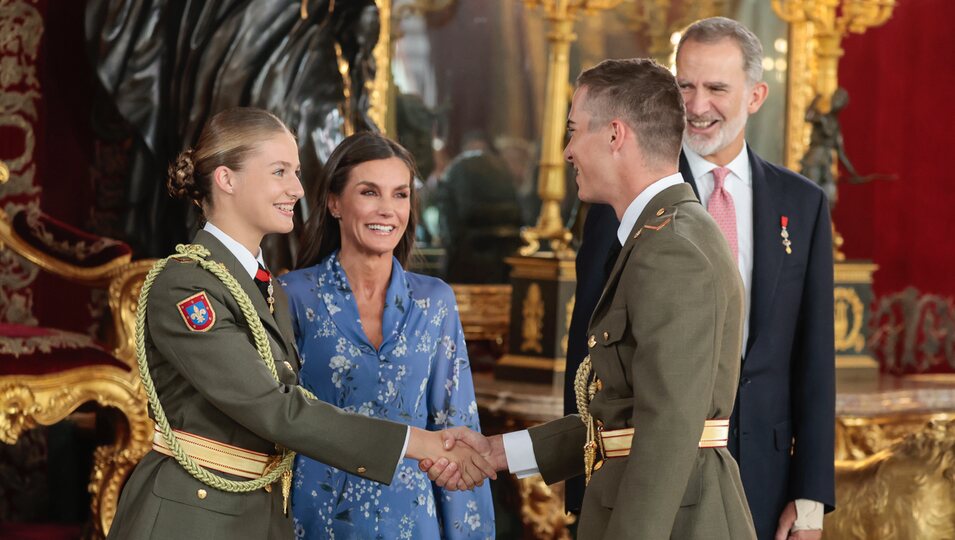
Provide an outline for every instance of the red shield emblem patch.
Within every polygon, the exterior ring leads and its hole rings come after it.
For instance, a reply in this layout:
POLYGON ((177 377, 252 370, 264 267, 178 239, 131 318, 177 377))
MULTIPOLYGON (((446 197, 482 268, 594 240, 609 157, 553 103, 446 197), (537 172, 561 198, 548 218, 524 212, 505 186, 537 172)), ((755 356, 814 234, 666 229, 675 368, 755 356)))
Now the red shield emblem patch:
POLYGON ((208 331, 213 325, 215 321, 215 314, 210 301, 208 299, 204 291, 192 296, 178 303, 177 306, 182 317, 188 328, 193 331, 202 332, 208 331))

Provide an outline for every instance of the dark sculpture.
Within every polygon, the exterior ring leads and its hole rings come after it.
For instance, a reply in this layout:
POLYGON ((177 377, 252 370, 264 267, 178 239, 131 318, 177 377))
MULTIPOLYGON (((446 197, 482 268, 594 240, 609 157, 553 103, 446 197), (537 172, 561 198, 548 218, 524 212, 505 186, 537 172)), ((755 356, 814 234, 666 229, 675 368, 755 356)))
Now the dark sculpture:
POLYGON ((837 198, 836 179, 833 173, 833 152, 849 174, 848 180, 852 183, 860 183, 887 177, 883 175, 860 176, 846 155, 838 115, 848 104, 849 100, 847 91, 840 87, 834 93, 831 100, 831 107, 828 113, 819 112, 820 96, 816 96, 808 108, 805 119, 812 127, 809 147, 801 160, 801 174, 817 183, 826 193, 831 208, 835 205, 837 198))
MULTIPOLYGON (((188 209, 167 198, 162 180, 169 160, 185 147, 193 144, 204 121, 222 109, 234 106, 255 106, 269 109, 283 120, 297 136, 301 152, 302 176, 307 193, 323 162, 343 137, 346 114, 355 130, 374 129, 366 115, 368 104, 365 82, 374 77, 375 69, 372 51, 377 42, 378 15, 374 0, 306 0, 308 18, 301 19, 301 0, 88 0, 86 10, 86 33, 96 74, 121 115, 131 127, 136 140, 130 167, 126 235, 142 257, 168 254, 175 244, 189 239, 188 209), (346 85, 339 70, 339 57, 349 65, 351 99, 344 98, 346 85)), ((294 258, 292 238, 270 238, 266 244, 271 264, 286 268, 294 258)), ((299 205, 300 216, 309 209, 299 205)))

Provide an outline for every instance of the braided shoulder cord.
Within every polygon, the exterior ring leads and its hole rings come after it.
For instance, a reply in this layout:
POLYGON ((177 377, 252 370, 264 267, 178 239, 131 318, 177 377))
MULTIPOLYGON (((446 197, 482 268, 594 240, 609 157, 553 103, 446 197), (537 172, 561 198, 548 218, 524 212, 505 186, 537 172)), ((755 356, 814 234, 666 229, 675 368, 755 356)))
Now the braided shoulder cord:
MULTIPOLYGON (((145 350, 145 326, 147 301, 150 288, 171 257, 185 257, 194 261, 201 267, 216 276, 224 285, 237 302, 254 339, 256 349, 274 379, 279 380, 270 344, 264 327, 248 295, 223 264, 207 260, 210 252, 201 245, 180 245, 176 247, 177 254, 157 261, 145 278, 140 295, 136 320, 136 354, 141 379, 161 436, 176 460, 191 476, 209 486, 222 491, 237 493, 250 492, 269 486, 291 469, 296 453, 282 448, 281 458, 269 466, 263 476, 253 480, 237 481, 220 477, 203 468, 184 452, 173 432, 157 394, 148 367, 145 350)), ((314 399, 314 395, 303 388, 299 387, 307 397, 314 399)))
POLYGON ((588 354, 582 362, 576 373, 574 382, 575 398, 577 406, 581 419, 585 425, 590 425, 591 419, 591 415, 589 409, 589 404, 596 393, 596 381, 591 381, 592 365, 591 359, 588 354))

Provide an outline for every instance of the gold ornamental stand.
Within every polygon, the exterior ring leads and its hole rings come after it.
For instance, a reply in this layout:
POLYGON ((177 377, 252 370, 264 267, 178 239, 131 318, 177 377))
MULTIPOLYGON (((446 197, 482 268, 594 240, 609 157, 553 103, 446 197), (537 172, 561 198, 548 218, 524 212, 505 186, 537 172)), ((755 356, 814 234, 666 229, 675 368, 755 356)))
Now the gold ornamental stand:
POLYGON ((517 256, 506 260, 512 266, 511 279, 513 290, 508 353, 495 365, 495 376, 504 379, 563 385, 566 349, 566 335, 574 300, 576 278, 574 252, 569 245, 573 235, 565 226, 561 216, 560 205, 565 196, 565 165, 562 154, 569 95, 569 58, 570 44, 577 39, 572 27, 580 14, 590 14, 619 5, 623 0, 524 0, 528 8, 541 8, 550 26, 547 36, 549 44, 547 81, 543 115, 542 142, 538 181, 541 210, 536 226, 523 229, 521 235, 524 245, 517 256))

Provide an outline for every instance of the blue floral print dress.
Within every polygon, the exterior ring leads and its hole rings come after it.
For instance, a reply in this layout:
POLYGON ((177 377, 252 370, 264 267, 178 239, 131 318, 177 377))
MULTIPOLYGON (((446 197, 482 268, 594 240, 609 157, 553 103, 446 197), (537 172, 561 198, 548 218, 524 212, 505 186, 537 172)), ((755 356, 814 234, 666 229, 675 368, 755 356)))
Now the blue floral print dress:
MULTIPOLYGON (((452 289, 439 279, 403 271, 398 261, 394 259, 382 320, 383 343, 377 351, 368 339, 361 324, 355 299, 336 251, 314 267, 293 271, 279 279, 288 296, 298 348, 302 357, 301 384, 321 399, 347 411, 387 419, 430 430, 460 425, 479 430, 479 419, 463 333, 452 289)), ((292 507, 297 539, 491 539, 496 535, 489 483, 472 491, 449 492, 435 486, 411 459, 402 460, 390 487, 359 477, 299 455, 294 472, 292 507)))

